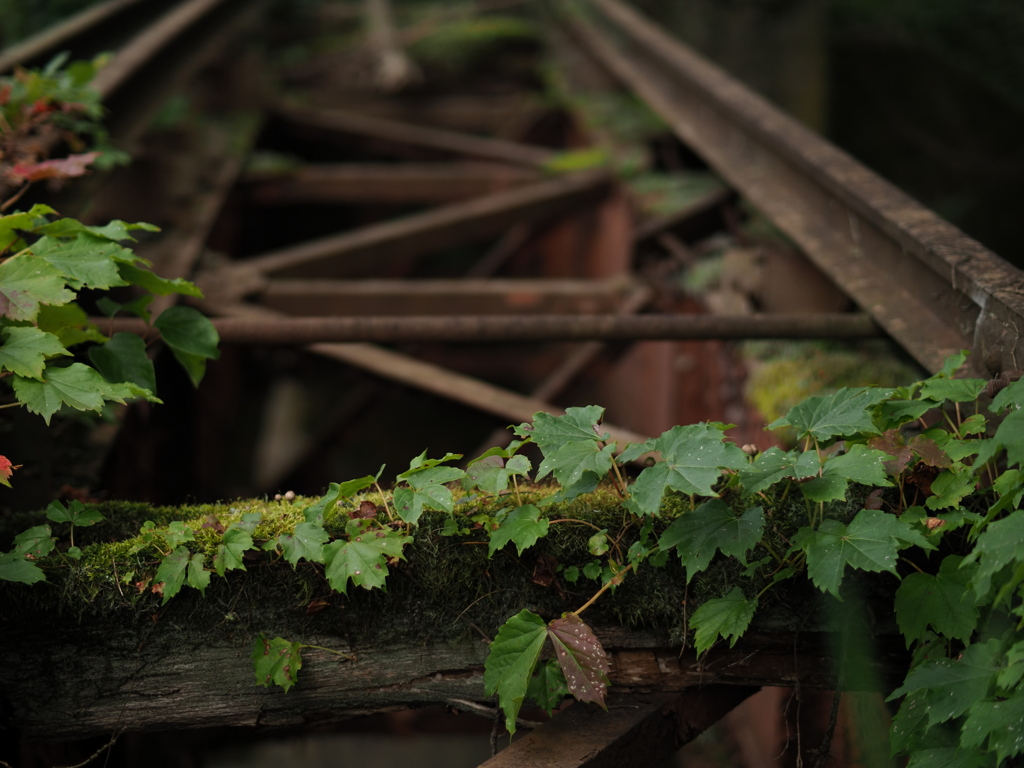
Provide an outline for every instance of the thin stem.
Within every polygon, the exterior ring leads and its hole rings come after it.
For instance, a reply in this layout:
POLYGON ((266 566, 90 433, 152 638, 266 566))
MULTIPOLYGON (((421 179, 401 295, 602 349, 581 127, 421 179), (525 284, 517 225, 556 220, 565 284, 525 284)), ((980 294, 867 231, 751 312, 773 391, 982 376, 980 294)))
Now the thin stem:
POLYGON ((355 655, 346 653, 333 649, 317 645, 309 644, 300 644, 300 647, 321 650, 344 658, 350 661, 355 661, 356 659, 355 655))
POLYGON ((912 561, 905 557, 901 556, 899 559, 912 567, 920 573, 924 574, 925 572, 912 561))
POLYGON ((629 494, 628 487, 625 481, 617 463, 613 457, 612 462, 612 467, 618 486, 620 496, 624 499, 629 498, 629 494))
POLYGON ((629 564, 615 575, 606 583, 580 608, 571 613, 578 617, 598 599, 607 590, 621 582, 620 577, 633 568, 632 564, 629 564))
POLYGON ((384 507, 390 521, 394 521, 394 515, 387 501, 386 495, 384 493, 378 482, 374 480, 374 485, 377 490, 381 495, 382 503, 384 507))
POLYGON ((510 476, 512 481, 514 492, 516 498, 517 506, 522 506, 522 502, 518 482, 514 474, 510 476))
POLYGON ((592 528, 599 533, 606 529, 600 528, 588 521, 572 518, 562 518, 554 520, 549 520, 549 526, 558 523, 569 523, 569 522, 582 524, 592 528))

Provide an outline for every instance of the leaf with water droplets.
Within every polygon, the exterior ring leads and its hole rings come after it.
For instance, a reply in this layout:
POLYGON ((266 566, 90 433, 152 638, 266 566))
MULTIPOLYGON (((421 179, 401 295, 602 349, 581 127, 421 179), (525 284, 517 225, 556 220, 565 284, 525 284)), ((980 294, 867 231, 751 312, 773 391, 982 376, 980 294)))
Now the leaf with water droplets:
POLYGON ((272 682, 282 687, 286 693, 297 680, 297 674, 302 665, 299 642, 291 642, 279 637, 270 640, 261 632, 256 639, 251 657, 257 684, 268 688, 272 682))
POLYGON ((325 574, 332 588, 345 594, 349 580, 365 589, 382 588, 388 575, 387 558, 403 559, 403 551, 406 544, 412 541, 412 537, 404 535, 391 529, 371 529, 351 537, 350 541, 336 540, 324 547, 325 574))
POLYGON ((610 670, 606 653, 590 627, 574 614, 569 614, 548 624, 548 633, 551 638, 570 693, 578 700, 593 702, 606 709, 605 698, 609 682, 607 677, 610 670))
POLYGON ((996 763, 1001 764, 1004 758, 1016 755, 1024 751, 1024 694, 1018 690, 1010 698, 1000 701, 978 701, 971 709, 962 729, 961 746, 965 748, 980 748, 986 740, 988 751, 996 753, 996 763))

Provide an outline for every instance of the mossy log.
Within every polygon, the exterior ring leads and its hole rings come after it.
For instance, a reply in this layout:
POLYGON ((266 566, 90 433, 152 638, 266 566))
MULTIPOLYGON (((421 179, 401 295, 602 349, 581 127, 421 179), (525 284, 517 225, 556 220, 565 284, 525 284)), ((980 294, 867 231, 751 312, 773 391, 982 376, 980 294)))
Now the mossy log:
MULTIPOLYGON (((263 727, 309 725, 430 703, 489 702, 484 695, 483 673, 489 640, 508 617, 526 607, 548 620, 580 607, 600 585, 583 577, 571 585, 556 572, 555 564, 584 566, 593 559, 586 547, 594 528, 578 523, 552 524, 549 535, 518 556, 512 545, 488 558, 485 531, 443 537, 444 514, 424 513, 403 561, 392 564, 386 591, 349 587, 346 595, 332 591, 319 564, 301 562, 294 568, 269 551, 250 550, 243 569, 213 579, 204 596, 188 587, 164 604, 151 583, 159 562, 153 549, 131 552, 131 538, 143 521, 187 520, 196 532, 192 551, 215 550, 217 527, 255 510, 264 515, 253 539, 264 542, 301 518, 302 503, 250 501, 172 509, 121 503, 101 505, 106 521, 75 535, 91 541, 78 562, 54 552, 46 560, 48 581, 30 585, 0 581, 0 637, 6 662, 0 697, 0 728, 19 730, 27 740, 67 740, 115 732, 233 725, 263 727), (258 634, 307 643, 297 684, 288 691, 258 686, 250 657, 258 634)), ((664 568, 643 567, 587 610, 585 617, 612 657, 611 694, 673 691, 713 683, 833 688, 836 684, 834 623, 824 607, 834 603, 805 583, 768 593, 748 634, 732 648, 718 645, 699 660, 686 646, 688 617, 704 600, 727 593, 735 585, 755 590, 735 561, 721 560, 687 584, 681 565, 671 560, 664 568)), ((870 662, 877 674, 848 676, 841 682, 851 688, 893 683, 906 667, 901 648, 884 616, 863 634, 878 635, 870 662)), ((548 511, 552 519, 584 520, 599 528, 617 526, 623 518, 615 496, 598 492, 548 511)), ((12 535, 42 520, 10 517, 0 526, 0 550, 12 535)))

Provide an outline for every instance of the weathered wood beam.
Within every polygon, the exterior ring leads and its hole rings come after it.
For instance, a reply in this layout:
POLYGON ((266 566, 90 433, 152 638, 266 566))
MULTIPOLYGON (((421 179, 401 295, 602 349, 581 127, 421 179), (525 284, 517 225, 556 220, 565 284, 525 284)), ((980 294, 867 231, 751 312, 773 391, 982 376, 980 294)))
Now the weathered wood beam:
POLYGON ((267 206, 306 203, 336 204, 347 203, 435 203, 457 201, 488 194, 541 179, 540 172, 508 165, 477 163, 422 163, 384 164, 352 163, 310 165, 282 173, 254 173, 244 180, 248 196, 254 203, 267 206))
POLYGON ((604 171, 571 174, 417 214, 292 246, 254 257, 233 266, 202 274, 197 279, 210 300, 230 301, 260 289, 265 276, 282 277, 341 277, 378 272, 383 264, 396 259, 435 252, 460 243, 471 243, 497 235, 515 223, 545 221, 567 210, 591 203, 607 193, 611 179, 604 171))
POLYGON ((759 689, 749 687, 708 686, 686 691, 681 695, 664 693, 617 697, 609 702, 608 711, 576 703, 482 764, 479 768, 520 768, 524 766, 563 768, 643 768, 660 764, 759 689))
POLYGON ((620 302, 623 294, 630 286, 630 281, 622 279, 600 280, 576 279, 449 279, 393 280, 366 279, 355 281, 307 280, 276 280, 269 282, 258 298, 263 305, 293 315, 370 316, 387 307, 389 314, 402 315, 519 314, 602 313, 620 302))
POLYGON ((309 128, 343 137, 347 143, 354 134, 378 142, 385 141, 399 146, 403 145, 434 150, 457 157, 468 157, 528 166, 536 168, 543 167, 553 156, 552 152, 544 148, 407 123, 340 110, 316 109, 290 104, 277 107, 274 112, 297 127, 309 128))

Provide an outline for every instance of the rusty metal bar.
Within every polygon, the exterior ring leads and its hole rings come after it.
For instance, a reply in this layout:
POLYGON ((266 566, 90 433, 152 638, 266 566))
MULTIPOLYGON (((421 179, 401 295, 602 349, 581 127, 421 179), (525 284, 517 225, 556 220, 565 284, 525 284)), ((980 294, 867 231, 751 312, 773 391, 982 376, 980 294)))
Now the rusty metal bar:
POLYGON ((560 768, 637 768, 662 764, 682 746, 691 741, 758 690, 757 688, 732 686, 707 686, 690 690, 681 694, 619 695, 610 700, 608 712, 576 703, 483 763, 480 768, 518 768, 522 766, 550 766, 560 768))
POLYGON ((611 181, 607 173, 599 171, 571 174, 373 225, 266 253, 200 276, 197 280, 209 295, 230 301, 261 289, 264 276, 287 277, 330 277, 349 276, 360 270, 379 269, 385 261, 437 251, 457 244, 478 241, 496 235, 517 222, 547 220, 567 210, 593 202, 606 194, 611 181))
MULTIPOLYGON (((308 344, 328 342, 409 342, 414 341, 491 342, 622 340, 797 338, 802 339, 868 338, 880 336, 881 331, 869 316, 858 314, 717 316, 711 315, 652 315, 626 316, 612 315, 550 315, 402 316, 350 317, 235 317, 214 319, 213 323, 225 342, 259 344, 308 344)), ((95 320, 103 332, 127 331, 144 335, 154 331, 139 319, 95 320)))
POLYGON ((282 105, 276 110, 279 115, 293 123, 331 132, 354 135, 435 150, 461 157, 470 157, 523 165, 536 168, 543 167, 553 156, 552 152, 544 148, 496 139, 492 139, 443 129, 432 128, 338 110, 313 109, 296 105, 282 105))
POLYGON ((567 13, 565 22, 574 38, 604 66, 639 95, 669 123, 678 136, 710 163, 726 180, 785 231, 813 261, 928 370, 938 370, 946 356, 963 348, 973 349, 972 363, 978 373, 1024 368, 1024 274, 1012 266, 694 53, 619 0, 595 0, 587 5, 602 17, 598 25, 567 13))
POLYGON ((479 162, 475 163, 417 163, 383 164, 358 163, 309 165, 283 173, 249 175, 244 181, 248 195, 256 203, 262 205, 286 205, 311 202, 328 204, 385 202, 396 203, 429 203, 448 202, 496 192, 503 189, 540 180, 540 172, 517 166, 479 162))

